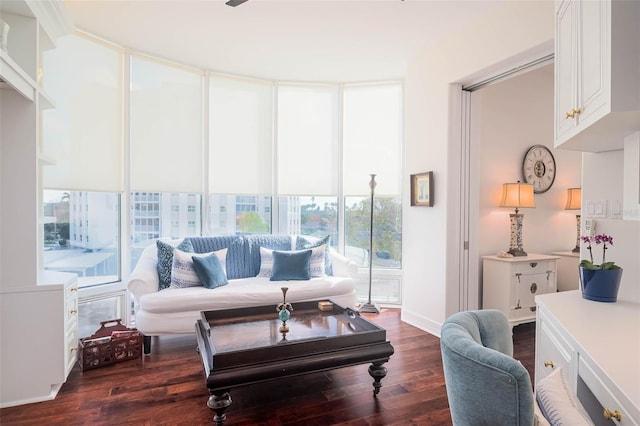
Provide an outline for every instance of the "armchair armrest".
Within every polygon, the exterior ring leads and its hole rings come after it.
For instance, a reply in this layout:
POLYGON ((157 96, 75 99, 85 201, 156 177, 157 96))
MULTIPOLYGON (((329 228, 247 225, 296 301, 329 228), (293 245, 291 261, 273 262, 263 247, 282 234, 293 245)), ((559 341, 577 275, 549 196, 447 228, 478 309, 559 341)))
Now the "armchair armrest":
POLYGON ((358 265, 353 261, 342 255, 336 251, 331 247, 329 254, 332 266, 334 276, 346 277, 355 278, 357 274, 358 270, 358 265))
POLYGON ((130 291, 134 298, 135 309, 137 310, 139 306, 140 298, 146 294, 149 294, 157 292, 159 287, 159 279, 157 271, 157 261, 153 258, 142 256, 139 260, 134 270, 131 274, 127 286, 128 290, 130 291))

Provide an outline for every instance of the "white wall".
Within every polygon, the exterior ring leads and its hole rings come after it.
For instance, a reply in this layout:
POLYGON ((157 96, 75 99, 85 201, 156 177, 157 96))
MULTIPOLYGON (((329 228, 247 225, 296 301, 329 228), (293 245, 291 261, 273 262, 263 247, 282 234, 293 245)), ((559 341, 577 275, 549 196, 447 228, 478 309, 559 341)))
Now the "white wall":
POLYGON ((490 66, 548 41, 554 37, 554 15, 553 2, 503 2, 498 9, 408 63, 406 76, 407 108, 404 162, 405 175, 404 194, 409 194, 409 174, 434 170, 434 208, 405 206, 403 216, 403 300, 402 319, 434 334, 438 335, 446 314, 447 278, 449 274, 447 260, 447 250, 451 243, 447 238, 454 233, 448 230, 450 213, 447 208, 449 195, 457 197, 454 189, 448 187, 447 176, 449 164, 459 159, 448 157, 449 117, 449 85, 490 66))
MULTIPOLYGON (((624 175, 623 168, 625 152, 622 150, 599 153, 583 153, 583 190, 582 194, 583 204, 582 214, 583 218, 583 226, 582 233, 584 233, 584 219, 591 216, 596 222, 595 233, 600 234, 607 234, 613 236, 614 244, 607 251, 606 257, 607 261, 613 261, 624 269, 617 301, 626 300, 631 300, 640 303, 640 221, 615 219, 610 218, 614 212, 610 211, 607 218, 593 217, 584 206, 591 201, 609 201, 609 203, 622 200, 624 175)), ((601 246, 593 246, 594 262, 600 263, 602 259, 602 251, 601 246)), ((588 259, 588 251, 583 243, 581 249, 581 258, 588 259)))
MULTIPOLYGON (((523 181, 522 170, 523 157, 530 146, 539 144, 550 148, 555 159, 557 175, 552 186, 547 192, 535 195, 536 209, 520 209, 524 216, 523 240, 525 252, 548 254, 553 251, 571 251, 576 245, 576 211, 565 211, 567 187, 581 187, 581 168, 582 156, 580 152, 554 149, 553 120, 554 78, 554 65, 550 64, 474 92, 472 96, 478 96, 481 116, 472 115, 472 120, 479 118, 479 145, 478 149, 480 166, 479 179, 478 252, 481 256, 509 250, 509 216, 515 209, 498 207, 501 197, 502 184, 508 182, 523 181)), ((478 271, 481 271, 481 259, 477 258, 478 271)))

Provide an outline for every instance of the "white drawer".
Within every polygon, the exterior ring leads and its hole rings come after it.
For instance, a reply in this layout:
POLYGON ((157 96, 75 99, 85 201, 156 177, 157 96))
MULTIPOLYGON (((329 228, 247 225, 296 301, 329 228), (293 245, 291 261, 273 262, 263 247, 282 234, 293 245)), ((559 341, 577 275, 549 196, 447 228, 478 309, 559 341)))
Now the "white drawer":
POLYGON ((555 272, 556 268, 556 260, 544 260, 542 261, 518 262, 513 265, 512 271, 516 274, 522 274, 526 275, 535 274, 540 274, 550 272, 555 272))
POLYGON ((619 421, 617 417, 611 417, 612 424, 624 426, 631 425, 637 425, 625 405, 631 402, 623 402, 624 395, 614 394, 609 387, 583 358, 578 358, 578 375, 598 402, 601 407, 593 407, 585 406, 591 417, 595 420, 604 419, 606 410, 611 415, 619 416, 619 421))
POLYGON ((566 340, 562 338, 549 322, 543 319, 539 323, 537 333, 539 333, 536 360, 535 377, 536 383, 557 369, 562 368, 564 376, 572 381, 571 361, 574 357, 574 351, 566 340))

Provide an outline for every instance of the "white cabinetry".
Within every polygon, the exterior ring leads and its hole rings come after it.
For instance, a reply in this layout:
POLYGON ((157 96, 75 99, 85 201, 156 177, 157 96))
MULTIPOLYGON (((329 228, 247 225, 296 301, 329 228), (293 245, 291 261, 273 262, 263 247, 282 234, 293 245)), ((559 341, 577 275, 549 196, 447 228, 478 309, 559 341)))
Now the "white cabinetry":
POLYGON ((556 291, 556 262, 559 257, 536 254, 529 254, 528 256, 505 258, 494 256, 483 256, 483 309, 498 309, 505 313, 511 326, 533 321, 536 317, 535 295, 556 291))
POLYGON ((640 129, 640 67, 640 2, 607 0, 596 1, 584 0, 556 0, 555 112, 555 147, 592 152, 608 151, 623 148, 623 137, 640 129))
POLYGON ((3 288, 0 293, 0 304, 2 313, 0 363, 2 378, 0 389, 0 406, 5 407, 47 400, 55 397, 76 362, 78 337, 77 332, 77 296, 78 292, 76 275, 62 272, 44 271, 39 278, 41 284, 25 287, 3 288))
POLYGON ((535 378, 536 384, 556 368, 560 367, 571 385, 573 393, 577 396, 596 424, 639 425, 640 421, 640 307, 639 301, 620 300, 616 303, 601 303, 582 299, 580 290, 537 296, 538 316, 536 327, 536 347, 535 378), (608 424, 604 413, 608 416, 618 414, 621 419, 608 424))
POLYGON ((68 353, 66 349, 77 340, 77 316, 70 311, 77 311, 77 290, 70 293, 76 279, 75 275, 41 271, 41 185, 41 167, 43 163, 39 147, 40 110, 52 107, 52 103, 39 86, 41 51, 55 47, 53 41, 59 36, 73 29, 60 0, 0 0, 0 16, 10 27, 6 51, 0 51, 0 205, 2 219, 0 223, 0 287, 1 359, 0 405, 5 406, 38 401, 54 397, 75 362, 76 353, 68 353))
POLYGON ((568 251, 564 252, 552 252, 551 255, 558 256, 557 267, 557 290, 562 291, 575 290, 579 289, 579 284, 578 267, 580 260, 580 254, 577 252, 568 251))

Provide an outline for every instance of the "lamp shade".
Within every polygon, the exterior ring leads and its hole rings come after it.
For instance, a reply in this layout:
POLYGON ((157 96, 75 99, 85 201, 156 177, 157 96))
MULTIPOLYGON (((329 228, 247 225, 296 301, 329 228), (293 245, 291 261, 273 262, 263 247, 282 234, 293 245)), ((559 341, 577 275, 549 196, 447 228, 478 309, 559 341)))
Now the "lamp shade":
POLYGON ((581 188, 568 188, 567 193, 567 201, 565 209, 568 210, 577 210, 581 209, 581 188))
POLYGON ((529 208, 535 208, 534 191, 533 184, 520 183, 519 181, 515 183, 507 183, 503 184, 502 197, 499 207, 529 208))

